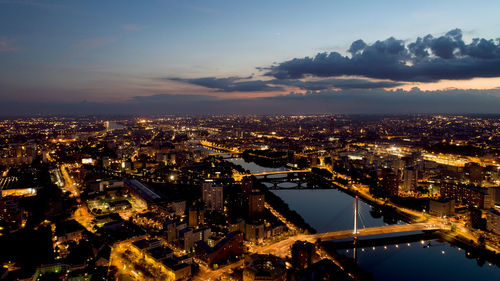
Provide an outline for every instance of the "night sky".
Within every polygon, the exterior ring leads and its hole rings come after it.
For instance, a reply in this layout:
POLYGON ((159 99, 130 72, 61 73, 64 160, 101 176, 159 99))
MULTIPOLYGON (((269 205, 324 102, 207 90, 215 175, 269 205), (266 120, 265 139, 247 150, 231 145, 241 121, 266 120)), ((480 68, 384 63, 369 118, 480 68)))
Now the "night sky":
POLYGON ((412 113, 500 113, 500 1, 331 1, 259 1, 209 0, 93 1, 89 0, 37 1, 0 0, 0 115, 53 114, 117 114, 172 113, 176 114, 249 113, 263 114, 354 113, 380 114, 412 113))

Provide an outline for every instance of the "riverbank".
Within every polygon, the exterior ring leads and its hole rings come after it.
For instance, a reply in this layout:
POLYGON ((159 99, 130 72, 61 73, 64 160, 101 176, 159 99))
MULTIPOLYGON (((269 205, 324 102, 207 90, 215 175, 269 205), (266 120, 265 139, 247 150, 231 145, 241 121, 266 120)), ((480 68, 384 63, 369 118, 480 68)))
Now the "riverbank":
MULTIPOLYGON (((444 222, 441 218, 432 217, 426 213, 413 210, 408 208, 402 207, 390 201, 373 197, 367 188, 352 186, 347 186, 341 183, 337 182, 331 177, 316 173, 316 175, 333 184, 346 193, 352 196, 357 196, 370 205, 378 207, 385 211, 393 212, 404 218, 404 221, 411 223, 416 222, 422 222, 433 221, 437 223, 448 224, 448 222, 444 222)), ((483 249, 490 252, 495 255, 500 253, 500 245, 492 245, 488 240, 482 245, 478 242, 478 238, 472 233, 463 227, 457 227, 460 231, 455 234, 462 241, 464 241, 472 247, 483 249)), ((327 173, 333 175, 332 171, 326 169, 327 173)))
POLYGON ((471 258, 482 258, 491 262, 500 267, 500 253, 486 249, 485 246, 475 241, 472 241, 460 235, 455 234, 449 231, 439 231, 437 233, 441 239, 453 245, 457 245, 467 251, 466 255, 471 258))
POLYGON ((278 196, 270 191, 264 184, 260 184, 259 188, 264 194, 266 203, 268 204, 277 212, 287 221, 292 224, 301 232, 307 234, 314 234, 318 231, 306 222, 302 216, 295 211, 290 209, 288 205, 278 196))
MULTIPOLYGON (((399 280, 404 277, 411 281, 430 280, 439 276, 440 280, 446 280, 451 276, 457 281, 472 280, 476 277, 482 280, 496 280, 499 272, 497 262, 489 262, 499 260, 498 256, 491 254, 484 254, 478 244, 471 244, 467 239, 455 235, 463 229, 456 229, 457 232, 436 232, 433 241, 429 240, 422 246, 421 241, 404 243, 385 247, 377 245, 358 251, 358 268, 355 267, 346 272, 367 272, 372 273, 376 280, 399 280), (433 243, 431 247, 425 247, 429 242, 433 243), (433 269, 423 271, 423 267, 433 269), (447 268, 448 262, 454 265, 447 268), (481 265, 486 262, 486 266, 481 265)), ((361 199, 359 205, 364 216, 364 220, 368 227, 379 226, 386 224, 397 224, 400 219, 406 222, 421 222, 433 219, 427 213, 423 213, 401 207, 397 209, 392 202, 377 198, 365 193, 362 186, 346 187, 329 179, 317 175, 318 182, 323 181, 336 187, 331 189, 310 189, 268 190, 281 200, 288 209, 292 210, 301 216, 302 220, 319 232, 339 231, 352 228, 352 219, 353 197, 357 196, 361 199)), ((246 163, 242 160, 238 163, 251 170, 265 170, 270 168, 261 167, 253 163, 246 163)), ((338 253, 347 258, 341 262, 337 261, 342 269, 349 261, 349 257, 342 252, 338 253)), ((356 274, 355 279, 361 280, 360 276, 356 274)))

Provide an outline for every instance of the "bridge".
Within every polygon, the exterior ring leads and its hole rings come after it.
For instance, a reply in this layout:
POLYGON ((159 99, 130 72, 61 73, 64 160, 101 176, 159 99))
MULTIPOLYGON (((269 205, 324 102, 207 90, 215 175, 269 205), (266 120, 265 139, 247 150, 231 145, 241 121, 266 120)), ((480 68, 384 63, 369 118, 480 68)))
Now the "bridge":
POLYGON ((270 172, 254 173, 249 175, 254 176, 263 176, 265 177, 269 175, 289 174, 302 173, 308 173, 312 171, 309 169, 304 169, 302 170, 294 170, 276 171, 270 172))
POLYGON ((306 241, 314 243, 319 239, 322 241, 326 241, 349 238, 357 238, 362 236, 366 236, 386 234, 402 233, 414 231, 426 231, 445 230, 449 230, 451 227, 442 224, 426 223, 412 223, 414 224, 391 225, 359 229, 356 234, 352 229, 330 232, 314 234, 300 234, 292 236, 287 239, 268 245, 262 247, 259 252, 268 254, 272 254, 280 256, 284 256, 289 255, 290 247, 297 241, 306 241))
POLYGON ((211 142, 204 140, 203 140, 199 142, 199 145, 212 149, 216 150, 220 152, 225 152, 222 154, 235 153, 237 154, 240 153, 239 149, 235 147, 228 147, 211 142))
POLYGON ((297 241, 307 241, 315 244, 318 240, 323 241, 352 238, 356 242, 359 237, 387 234, 394 234, 411 232, 416 231, 423 231, 450 230, 451 226, 445 225, 441 223, 433 222, 402 224, 389 225, 372 227, 358 228, 358 217, 361 218, 358 203, 359 199, 356 195, 354 202, 354 222, 353 229, 313 234, 298 234, 281 241, 260 247, 256 250, 261 253, 272 254, 283 257, 289 255, 290 247, 297 241))
POLYGON ((213 153, 209 153, 208 156, 216 156, 231 155, 233 157, 235 157, 235 155, 238 155, 242 153, 236 152, 215 152, 213 153))
POLYGON ((238 181, 241 181, 244 177, 253 176, 263 176, 266 180, 268 175, 279 175, 281 174, 290 176, 291 175, 302 173, 308 173, 312 171, 309 169, 305 169, 303 170, 292 170, 274 171, 270 172, 250 173, 241 174, 239 173, 233 173, 233 178, 238 181))
MULTIPOLYGON (((291 176, 297 175, 303 173, 309 173, 312 171, 308 169, 306 170, 291 170, 279 171, 267 172, 257 173, 249 174, 251 173, 245 174, 233 173, 233 177, 236 181, 240 181, 245 177, 253 176, 258 177, 263 177, 264 180, 267 180, 269 178, 266 176, 277 175, 287 175, 287 178, 280 178, 282 181, 279 182, 287 181, 291 181, 291 176)), ((273 178, 274 188, 277 189, 277 178, 273 178)), ((300 180, 296 187, 301 187, 302 182, 300 180)))
POLYGON ((356 234, 351 230, 347 230, 332 232, 322 233, 311 235, 310 234, 311 238, 315 240, 320 239, 324 241, 340 239, 349 238, 355 238, 365 236, 377 235, 384 234, 399 233, 415 231, 431 231, 449 229, 449 227, 441 224, 427 223, 412 223, 414 224, 391 225, 358 229, 356 234))

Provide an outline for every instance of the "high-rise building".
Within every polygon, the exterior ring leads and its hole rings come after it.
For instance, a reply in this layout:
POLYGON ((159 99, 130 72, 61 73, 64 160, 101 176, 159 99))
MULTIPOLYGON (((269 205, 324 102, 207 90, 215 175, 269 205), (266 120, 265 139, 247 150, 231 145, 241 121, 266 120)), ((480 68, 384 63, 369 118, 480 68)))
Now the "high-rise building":
POLYGON ((259 192, 252 192, 249 196, 249 218, 252 220, 256 219, 263 215, 265 211, 265 197, 263 193, 259 192))
POLYGON ((211 181, 206 180, 202 185, 202 200, 205 204, 208 210, 220 212, 223 212, 223 187, 221 186, 217 186, 211 181))
POLYGON ((188 226, 191 227, 197 226, 201 224, 204 224, 204 215, 205 211, 204 208, 194 207, 190 208, 189 209, 188 215, 189 213, 188 220, 188 226))
POLYGON ((412 167, 406 167, 403 173, 403 180, 402 191, 407 192, 411 192, 415 191, 417 186, 418 172, 416 168, 412 167))
POLYGON ((383 173, 382 178, 382 183, 384 195, 388 197, 396 197, 398 196, 399 182, 399 176, 391 171, 392 172, 387 172, 383 173))

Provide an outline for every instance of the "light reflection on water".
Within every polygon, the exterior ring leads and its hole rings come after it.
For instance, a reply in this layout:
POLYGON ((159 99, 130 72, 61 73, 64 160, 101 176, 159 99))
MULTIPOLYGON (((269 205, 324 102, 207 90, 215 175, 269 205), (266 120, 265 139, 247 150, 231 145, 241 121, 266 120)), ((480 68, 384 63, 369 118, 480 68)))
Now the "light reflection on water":
MULTIPOLYGON (((358 263, 362 269, 372 273, 376 280, 406 280, 410 281, 433 280, 439 281, 448 280, 466 281, 473 280, 487 280, 496 281, 500 280, 500 268, 486 261, 483 262, 467 258, 464 251, 448 243, 430 240, 432 246, 426 247, 427 243, 415 242, 393 245, 389 245, 365 248, 357 251, 358 263)), ((353 198, 349 195, 337 190, 321 189, 317 190, 277 190, 273 192, 282 198, 292 209, 296 211, 313 227, 322 232, 348 229, 352 229, 353 223, 353 198)), ((373 217, 374 209, 362 201, 360 205, 360 211, 367 227, 371 226, 384 225, 384 215, 380 218, 373 217)), ((352 257, 352 250, 340 250, 340 253, 352 257)))
MULTIPOLYGON (((429 242, 433 246, 426 246, 429 241, 404 243, 404 244, 369 247, 357 251, 358 263, 362 269, 372 273, 376 280, 383 281, 397 280, 414 281, 444 281, 449 280, 460 281, 481 280, 500 281, 500 268, 486 261, 480 261, 467 257, 464 250, 445 242, 444 243, 433 240, 429 242)), ((352 229, 353 225, 353 197, 338 190, 327 189, 309 190, 292 190, 275 190, 274 193, 282 198, 289 205, 291 209, 296 211, 313 227, 319 232, 323 232, 352 229)), ((396 223, 404 223, 389 214, 383 214, 365 202, 359 201, 359 207, 361 216, 360 225, 370 227, 396 223)), ((248 163, 241 159, 232 159, 231 161, 254 173, 271 171, 286 170, 286 168, 266 168, 253 163, 248 163)), ((296 183, 281 183, 280 187, 290 187, 296 183)), ((352 255, 352 250, 340 250, 348 256, 352 255)), ((268 182, 266 186, 272 186, 268 182)))

